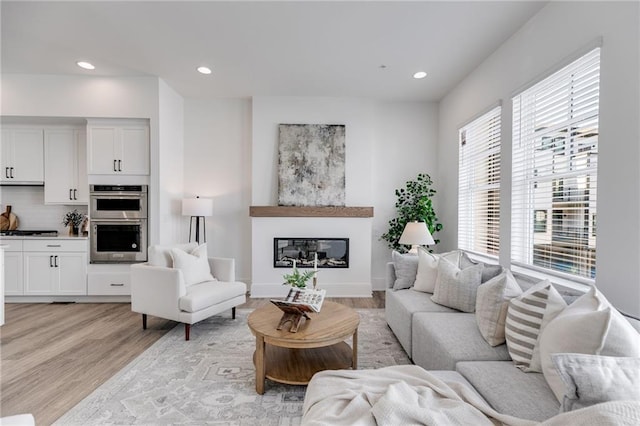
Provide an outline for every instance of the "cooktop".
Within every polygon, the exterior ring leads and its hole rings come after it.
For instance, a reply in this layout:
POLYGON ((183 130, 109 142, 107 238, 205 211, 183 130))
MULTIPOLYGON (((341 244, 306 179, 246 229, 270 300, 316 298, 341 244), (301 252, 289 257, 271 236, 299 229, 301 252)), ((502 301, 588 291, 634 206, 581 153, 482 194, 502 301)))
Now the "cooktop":
POLYGON ((58 236, 58 232, 55 230, 5 230, 0 232, 0 236, 35 236, 50 237, 54 237, 58 236))

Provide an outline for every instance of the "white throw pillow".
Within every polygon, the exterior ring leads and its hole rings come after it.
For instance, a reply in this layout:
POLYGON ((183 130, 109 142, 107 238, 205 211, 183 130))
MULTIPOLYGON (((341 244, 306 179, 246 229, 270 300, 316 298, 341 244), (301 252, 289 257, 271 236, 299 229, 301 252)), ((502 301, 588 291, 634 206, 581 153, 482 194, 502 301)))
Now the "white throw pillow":
POLYGON ((491 346, 495 346, 505 343, 505 325, 509 301, 513 298, 522 294, 522 290, 509 270, 503 270, 502 273, 486 282, 478 287, 476 303, 476 322, 483 337, 491 346))
POLYGON ((542 333, 540 340, 540 354, 543 373, 548 384, 560 402, 562 402, 565 389, 562 380, 554 367, 551 355, 557 353, 572 353, 624 357, 640 357, 640 335, 631 325, 607 300, 596 288, 592 287, 589 291, 574 302, 552 321, 542 333))
POLYGON ((212 281, 215 279, 211 274, 207 254, 207 248, 206 244, 202 244, 194 249, 191 253, 188 253, 183 250, 174 248, 170 250, 173 261, 174 268, 182 271, 185 284, 187 286, 207 281, 212 281))
POLYGON ((622 400, 631 400, 640 401, 640 358, 624 357, 611 357, 570 353, 562 353, 551 355, 554 365, 565 386, 564 394, 561 404, 561 413, 586 407, 604 402, 622 400))
POLYGON ((407 289, 412 286, 416 278, 418 263, 418 256, 415 254, 402 254, 396 251, 392 251, 392 259, 394 264, 396 277, 393 287, 394 290, 407 289))
POLYGON ((179 244, 168 246, 154 245, 149 247, 148 254, 148 264, 152 266, 168 267, 173 268, 173 261, 171 255, 171 249, 174 248, 180 249, 186 252, 191 252, 198 246, 196 242, 190 242, 192 243, 179 244))
POLYGON ((432 293, 434 292, 438 273, 438 263, 440 258, 446 259, 455 265, 459 264, 460 255, 461 251, 457 250, 440 254, 429 253, 424 248, 418 248, 418 267, 415 281, 413 287, 414 290, 423 292, 432 293))
POLYGON ((435 303, 465 312, 475 312, 477 288, 481 284, 481 280, 483 265, 475 265, 462 270, 442 257, 438 263, 438 274, 433 296, 431 298, 435 303))
POLYGON ((507 312, 505 331, 506 342, 510 356, 517 367, 526 372, 541 372, 539 339, 541 334, 549 322, 563 311, 566 307, 566 303, 562 297, 548 280, 544 280, 535 285, 516 298, 511 299, 507 312))

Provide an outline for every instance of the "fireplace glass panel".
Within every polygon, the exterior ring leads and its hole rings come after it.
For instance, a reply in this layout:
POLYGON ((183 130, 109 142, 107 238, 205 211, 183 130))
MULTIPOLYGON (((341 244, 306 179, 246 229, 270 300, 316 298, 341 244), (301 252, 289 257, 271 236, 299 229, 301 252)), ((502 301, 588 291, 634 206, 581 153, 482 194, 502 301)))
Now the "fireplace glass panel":
POLYGON ((316 255, 318 260, 318 268, 349 268, 349 238, 274 238, 274 268, 291 268, 295 258, 297 268, 313 268, 316 255))

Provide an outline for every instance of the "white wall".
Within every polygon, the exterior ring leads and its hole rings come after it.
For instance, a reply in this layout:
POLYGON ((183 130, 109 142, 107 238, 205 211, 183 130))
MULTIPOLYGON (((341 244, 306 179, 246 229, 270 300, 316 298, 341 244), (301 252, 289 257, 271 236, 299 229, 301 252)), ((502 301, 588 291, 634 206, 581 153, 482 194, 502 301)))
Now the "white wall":
POLYGON ((420 172, 430 173, 435 180, 437 132, 437 108, 435 104, 415 102, 389 102, 366 99, 341 98, 255 97, 253 101, 252 205, 277 205, 278 123, 321 123, 346 125, 346 206, 374 206, 371 237, 371 282, 374 290, 384 289, 385 263, 390 260, 390 251, 379 238, 387 229, 387 223, 395 214, 395 189, 403 186, 408 179, 413 179, 420 172))
MULTIPOLYGON (((388 230, 388 221, 396 216, 395 203, 397 199, 394 191, 405 186, 406 181, 415 179, 419 173, 428 173, 434 181, 433 189, 440 190, 440 183, 437 178, 437 162, 438 114, 437 103, 403 102, 379 102, 375 104, 373 124, 375 137, 372 152, 372 161, 373 171, 372 176, 374 213, 372 244, 372 278, 374 291, 385 289, 385 272, 386 262, 391 261, 391 252, 386 242, 380 240, 380 236, 388 230)), ((434 204, 436 212, 443 223, 441 211, 438 205, 434 204)))
MULTIPOLYGON (((208 253, 215 256, 236 258, 236 279, 250 283, 251 269, 251 236, 249 216, 249 208, 251 196, 251 101, 242 99, 196 100, 186 98, 184 107, 185 113, 184 128, 184 197, 198 196, 213 199, 214 216, 206 219, 208 253)), ((181 241, 187 241, 189 233, 187 217, 182 219, 181 241)))
POLYGON ((153 186, 159 189, 150 194, 150 203, 158 206, 155 211, 159 211, 159 236, 158 243, 166 245, 181 241, 182 234, 181 223, 181 202, 183 190, 184 115, 184 99, 163 81, 159 79, 159 111, 158 115, 159 143, 158 150, 153 152, 158 158, 151 157, 151 164, 158 164, 161 171, 158 175, 158 185, 153 186))
MULTIPOLYGON (((500 99, 504 99, 502 121, 503 125, 502 176, 509 176, 511 171, 511 97, 522 86, 541 77, 599 38, 603 38, 601 60, 600 136, 599 140, 597 270, 596 284, 620 310, 640 316, 640 166, 640 131, 637 120, 640 115, 639 47, 640 33, 640 8, 638 2, 551 2, 544 8, 441 101, 439 112, 439 132, 438 179, 440 183, 438 200, 444 225, 441 250, 455 249, 457 238, 457 129, 464 122, 500 99)), ((510 219, 510 184, 503 178, 501 192, 501 244, 500 263, 509 265, 510 219)))

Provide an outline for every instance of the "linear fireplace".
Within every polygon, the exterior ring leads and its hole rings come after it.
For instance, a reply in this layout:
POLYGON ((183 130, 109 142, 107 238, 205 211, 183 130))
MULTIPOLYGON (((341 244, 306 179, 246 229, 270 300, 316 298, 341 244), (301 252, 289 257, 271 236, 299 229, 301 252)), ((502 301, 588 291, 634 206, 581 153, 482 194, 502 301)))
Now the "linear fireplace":
POLYGON ((274 247, 273 251, 275 268, 291 268, 293 265, 293 260, 296 260, 296 267, 303 268, 313 268, 316 255, 318 268, 349 268, 349 238, 280 238, 276 237, 274 240, 274 247))

